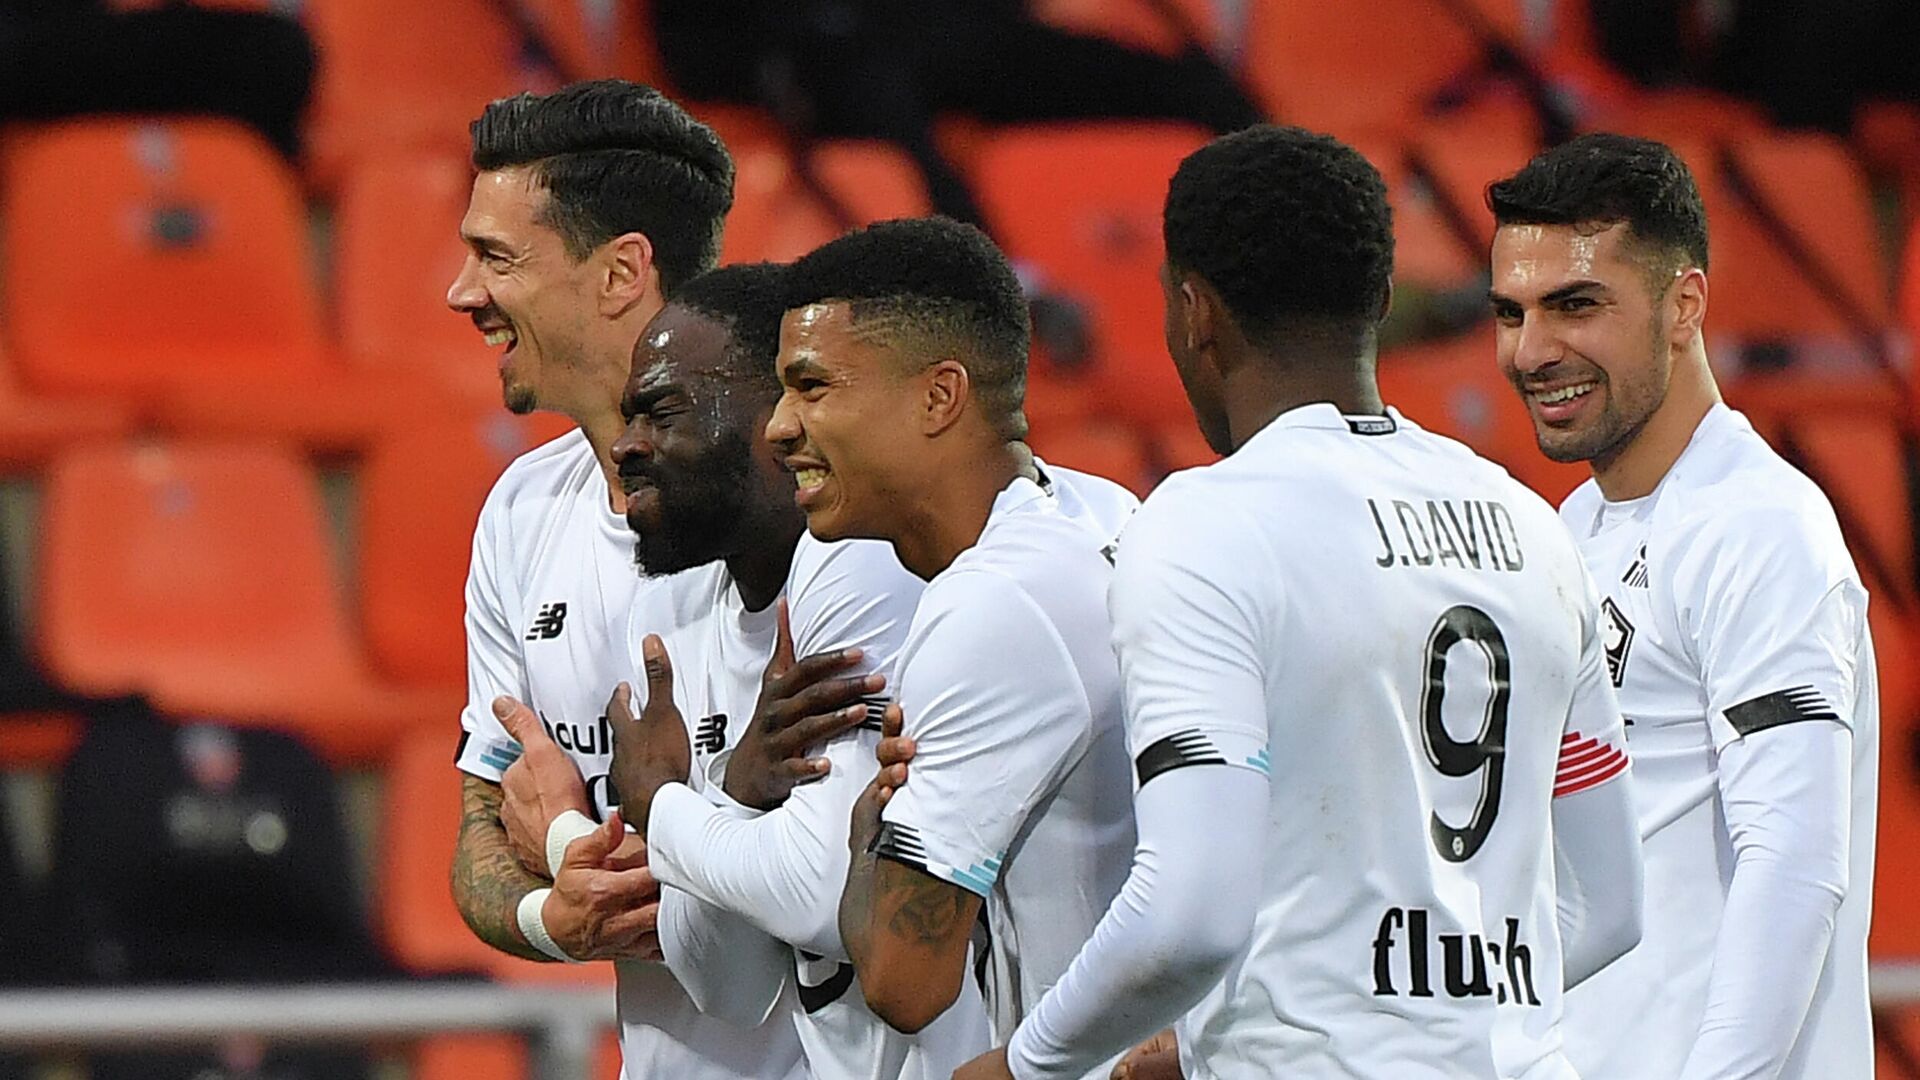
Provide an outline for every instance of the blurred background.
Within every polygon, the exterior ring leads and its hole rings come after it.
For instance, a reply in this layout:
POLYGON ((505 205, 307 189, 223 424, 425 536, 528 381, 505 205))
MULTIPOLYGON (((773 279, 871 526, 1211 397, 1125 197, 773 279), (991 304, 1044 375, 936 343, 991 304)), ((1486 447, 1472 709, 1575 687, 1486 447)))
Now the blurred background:
POLYGON ((456 233, 468 190, 467 124, 492 97, 610 74, 658 84, 719 130, 739 164, 725 260, 791 259, 857 223, 936 210, 981 223, 1017 261, 1034 303, 1033 442, 1042 455, 1149 490, 1166 472, 1209 460, 1160 345, 1159 210, 1174 163, 1213 134, 1266 117, 1338 134, 1367 153, 1389 180, 1399 233, 1395 307, 1379 372, 1389 400, 1422 424, 1463 439, 1557 502, 1584 474, 1538 457, 1524 412, 1496 371, 1484 294, 1492 223, 1481 190, 1554 140, 1600 128, 1668 140, 1692 165, 1710 210, 1713 294, 1708 343, 1729 400, 1830 493, 1873 594, 1885 733, 1874 941, 1883 1076, 1920 1078, 1920 777, 1915 415, 1911 347, 1920 323, 1920 5, 1908 0, 266 0, 142 3, 0 0, 0 874, 0 1077, 510 1079, 580 1068, 615 1077, 610 971, 529 964, 493 954, 463 927, 445 886, 458 815, 453 751, 464 688, 461 589, 477 507, 507 461, 568 425, 502 412, 493 354, 441 298, 463 257, 456 233))

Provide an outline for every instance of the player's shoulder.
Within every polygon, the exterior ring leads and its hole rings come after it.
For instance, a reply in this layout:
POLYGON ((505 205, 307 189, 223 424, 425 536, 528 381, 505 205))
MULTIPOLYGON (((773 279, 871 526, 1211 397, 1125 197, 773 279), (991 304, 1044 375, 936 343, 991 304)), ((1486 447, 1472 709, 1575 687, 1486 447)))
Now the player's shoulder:
POLYGON ((1663 483, 1652 521, 1653 539, 1663 545, 1711 546, 1736 543, 1749 548, 1757 542, 1791 544, 1817 556, 1847 556, 1844 539, 1830 500, 1812 479, 1781 457, 1753 428, 1744 416, 1722 405, 1714 407, 1663 483))
POLYGON ((1061 512, 1067 516, 1088 522, 1107 536, 1117 536, 1141 505, 1141 500, 1133 492, 1114 480, 1095 474, 1046 463, 1036 459, 1036 463, 1056 499, 1061 512))
POLYGON ((511 512, 512 508, 530 501, 547 501, 577 485, 583 469, 597 468, 592 448, 582 430, 577 428, 529 450, 514 459, 495 482, 482 509, 482 520, 511 512))
POLYGON ((1002 492, 979 540, 929 583, 921 605, 959 600, 974 608, 990 605, 989 593, 1003 599, 1015 590, 1051 612, 1090 602, 1103 608, 1105 589, 1113 568, 1107 554, 1112 540, 1092 522, 1070 516, 1056 498, 1023 478, 1002 492))
POLYGON ((884 541, 863 539, 823 541, 804 531, 796 545, 785 590, 790 604, 797 605, 824 592, 845 592, 857 595, 887 593, 904 590, 916 593, 926 584, 901 564, 891 544, 884 541))

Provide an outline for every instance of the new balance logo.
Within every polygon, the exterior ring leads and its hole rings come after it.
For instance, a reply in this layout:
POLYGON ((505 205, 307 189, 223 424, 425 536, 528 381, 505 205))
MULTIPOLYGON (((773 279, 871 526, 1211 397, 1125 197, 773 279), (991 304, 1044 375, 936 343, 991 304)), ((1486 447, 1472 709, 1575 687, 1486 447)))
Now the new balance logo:
POLYGON ((698 721, 693 742, 695 749, 704 754, 716 754, 725 748, 728 717, 723 713, 709 716, 698 721))
POLYGON ((1621 578, 1622 583, 1630 587, 1645 589, 1649 587, 1649 575, 1646 544, 1642 544, 1639 548, 1635 560, 1621 578))
POLYGON ((561 635, 567 611, 567 604, 563 602, 553 602, 541 607, 532 625, 525 636, 525 640, 553 640, 561 635))

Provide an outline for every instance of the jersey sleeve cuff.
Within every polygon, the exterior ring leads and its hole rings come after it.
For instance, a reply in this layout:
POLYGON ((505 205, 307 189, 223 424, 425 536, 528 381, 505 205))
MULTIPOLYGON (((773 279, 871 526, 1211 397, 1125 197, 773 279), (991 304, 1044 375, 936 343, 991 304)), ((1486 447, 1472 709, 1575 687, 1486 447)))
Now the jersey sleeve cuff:
POLYGON ((455 764, 461 771, 498 784, 506 769, 519 759, 523 750, 517 743, 479 736, 469 732, 463 734, 456 752, 455 764))
POLYGON ((985 899, 991 892, 1000 872, 1003 855, 987 855, 968 851, 937 836, 925 834, 913 826, 893 821, 883 821, 870 849, 873 854, 914 868, 985 899))
POLYGON ((1204 730, 1190 726, 1153 740, 1134 756, 1136 786, 1142 787, 1155 777, 1180 768, 1208 765, 1249 769, 1267 777, 1271 776, 1270 754, 1266 738, 1238 732, 1204 730))

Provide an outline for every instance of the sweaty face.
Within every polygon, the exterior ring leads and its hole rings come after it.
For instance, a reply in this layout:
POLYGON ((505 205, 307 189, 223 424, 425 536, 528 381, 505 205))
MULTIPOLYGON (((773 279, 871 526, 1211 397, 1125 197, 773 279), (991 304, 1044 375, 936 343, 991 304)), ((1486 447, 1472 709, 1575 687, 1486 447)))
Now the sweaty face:
POLYGON ((1224 393, 1217 370, 1203 361, 1194 345, 1199 333, 1193 323, 1193 307, 1171 268, 1163 264, 1159 276, 1163 294, 1165 343, 1203 436, 1212 450, 1221 455, 1232 453, 1231 436, 1224 401, 1224 393))
POLYGON ((766 430, 766 440, 778 449, 799 483, 795 501, 806 514, 809 529, 818 539, 892 538, 890 527, 910 487, 903 476, 920 441, 915 409, 921 402, 919 382, 906 372, 904 363, 883 345, 862 338, 855 327, 849 303, 818 303, 787 312, 783 320, 778 365, 784 392, 766 430))
POLYGON ((1630 243, 1624 223, 1605 227, 1514 225, 1499 228, 1493 245, 1491 301, 1497 324, 1497 362, 1526 402, 1542 452, 1554 461, 1609 461, 1632 442, 1666 397, 1672 365, 1666 339, 1671 278, 1663 275, 1657 288, 1648 261, 1630 243))
POLYGON ((765 380, 743 380, 729 366, 730 333, 724 324, 676 305, 668 305, 649 323, 634 351, 634 363, 620 404, 628 425, 611 450, 627 498, 626 517, 636 535, 635 562, 648 576, 674 573, 736 554, 771 515, 786 511, 793 481, 757 436, 768 417, 772 394, 765 380))
POLYGON ((478 174, 460 230, 469 252, 460 272, 448 289, 447 302, 452 309, 469 315, 489 345, 502 348, 498 363, 506 408, 523 414, 565 398, 566 382, 580 367, 583 328, 593 319, 592 261, 575 264, 557 231, 539 221, 547 196, 527 167, 512 167, 478 174))

